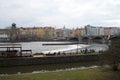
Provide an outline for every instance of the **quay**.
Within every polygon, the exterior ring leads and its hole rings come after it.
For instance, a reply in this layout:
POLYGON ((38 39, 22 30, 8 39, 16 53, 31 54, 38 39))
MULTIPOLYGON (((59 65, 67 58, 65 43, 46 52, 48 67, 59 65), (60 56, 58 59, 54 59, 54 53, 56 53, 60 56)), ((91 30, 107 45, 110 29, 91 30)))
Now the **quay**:
POLYGON ((47 46, 51 45, 50 46, 54 45, 52 46, 57 45, 69 45, 82 44, 89 44, 86 42, 69 42, 65 43, 45 43, 41 45, 45 46, 49 45, 47 46))
POLYGON ((0 58, 0 67, 17 66, 22 66, 37 65, 41 65, 52 64, 67 63, 83 62, 97 61, 101 58, 99 58, 100 54, 92 54, 94 55, 90 54, 88 55, 79 55, 65 56, 52 56, 38 57, 21 57, 13 58, 9 58, 3 59, 5 58, 0 58))
POLYGON ((22 50, 22 45, 20 44, 16 44, 10 43, 12 44, 0 44, 0 58, 7 58, 20 57, 24 56, 24 54, 29 54, 29 56, 32 55, 32 50, 22 50))
POLYGON ((43 46, 52 45, 70 45, 79 44, 76 42, 70 42, 66 43, 50 43, 42 44, 43 46))

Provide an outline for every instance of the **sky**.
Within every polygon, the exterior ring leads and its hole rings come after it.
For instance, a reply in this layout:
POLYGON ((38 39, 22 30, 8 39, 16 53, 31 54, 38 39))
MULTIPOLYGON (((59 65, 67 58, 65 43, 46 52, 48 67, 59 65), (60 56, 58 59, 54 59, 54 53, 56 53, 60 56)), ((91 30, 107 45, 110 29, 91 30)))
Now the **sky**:
POLYGON ((34 27, 51 26, 56 28, 63 27, 64 25, 68 28, 73 28, 80 27, 84 26, 88 24, 95 26, 118 27, 120 26, 120 0, 0 0, 0 28, 5 28, 11 26, 12 22, 16 23, 17 27, 34 27))

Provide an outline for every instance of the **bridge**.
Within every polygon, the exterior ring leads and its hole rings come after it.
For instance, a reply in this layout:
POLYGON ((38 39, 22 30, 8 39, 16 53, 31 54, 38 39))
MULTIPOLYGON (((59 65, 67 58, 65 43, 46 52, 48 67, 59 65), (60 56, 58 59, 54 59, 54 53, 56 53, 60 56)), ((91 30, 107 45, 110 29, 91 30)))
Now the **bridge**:
POLYGON ((115 37, 119 35, 87 35, 85 36, 80 36, 80 39, 89 39, 94 40, 105 39, 105 40, 114 38, 115 37))
POLYGON ((104 43, 108 44, 111 39, 113 39, 119 35, 106 35, 102 36, 104 35, 100 36, 96 36, 86 35, 88 36, 83 36, 77 37, 76 41, 78 41, 80 43, 85 43, 83 42, 87 43, 91 43, 93 42, 100 43, 104 43))

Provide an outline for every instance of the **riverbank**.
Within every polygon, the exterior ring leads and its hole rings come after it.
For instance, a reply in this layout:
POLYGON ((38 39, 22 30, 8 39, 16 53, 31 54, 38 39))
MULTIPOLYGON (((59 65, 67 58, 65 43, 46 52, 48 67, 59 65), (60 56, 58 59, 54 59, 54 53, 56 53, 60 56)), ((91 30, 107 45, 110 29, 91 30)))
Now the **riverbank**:
POLYGON ((120 80, 119 73, 120 75, 120 72, 114 72, 110 70, 102 68, 97 68, 93 69, 90 69, 78 70, 62 71, 58 72, 54 72, 38 73, 29 74, 19 75, 21 74, 17 75, 5 76, 0 76, 0 79, 3 80, 120 80))
MULTIPOLYGON (((7 43, 14 43, 27 42, 74 42, 72 43, 77 42, 79 41, 77 41, 71 40, 73 41, 69 40, 18 40, 16 41, 0 41, 0 42, 7 43)), ((84 43, 84 42, 83 41, 83 43, 84 43)), ((86 42, 85 41, 85 43, 86 43, 86 42)))
POLYGON ((41 72, 50 71, 63 70, 70 69, 74 69, 83 68, 81 69, 88 67, 96 65, 96 66, 100 66, 100 62, 96 61, 90 61, 92 62, 88 61, 90 62, 80 62, 68 63, 64 63, 50 64, 40 65, 36 65, 22 66, 18 66, 4 67, 0 67, 0 76, 1 74, 6 75, 7 74, 8 75, 21 73, 22 74, 26 73, 41 72))
POLYGON ((96 61, 100 60, 99 59, 99 55, 101 54, 89 54, 85 55, 76 55, 62 56, 53 56, 39 57, 25 57, 11 58, 5 58, 7 59, 1 58, 0 61, 0 67, 13 66, 23 66, 36 65, 51 64, 64 63, 68 63, 81 62, 96 61))

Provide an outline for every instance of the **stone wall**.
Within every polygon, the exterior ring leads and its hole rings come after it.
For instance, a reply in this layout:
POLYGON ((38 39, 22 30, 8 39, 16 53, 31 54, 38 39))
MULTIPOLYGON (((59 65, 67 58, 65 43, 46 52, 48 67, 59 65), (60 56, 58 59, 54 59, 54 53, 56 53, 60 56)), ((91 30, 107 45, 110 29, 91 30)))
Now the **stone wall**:
POLYGON ((28 57, 16 58, 12 58, 0 59, 0 67, 9 66, 20 66, 35 65, 50 64, 62 63, 66 63, 79 62, 91 61, 95 61, 99 60, 99 55, 98 54, 94 55, 96 54, 92 55, 81 55, 77 56, 79 55, 75 56, 63 56, 53 57, 55 56, 47 57, 42 57, 38 58, 28 57))

